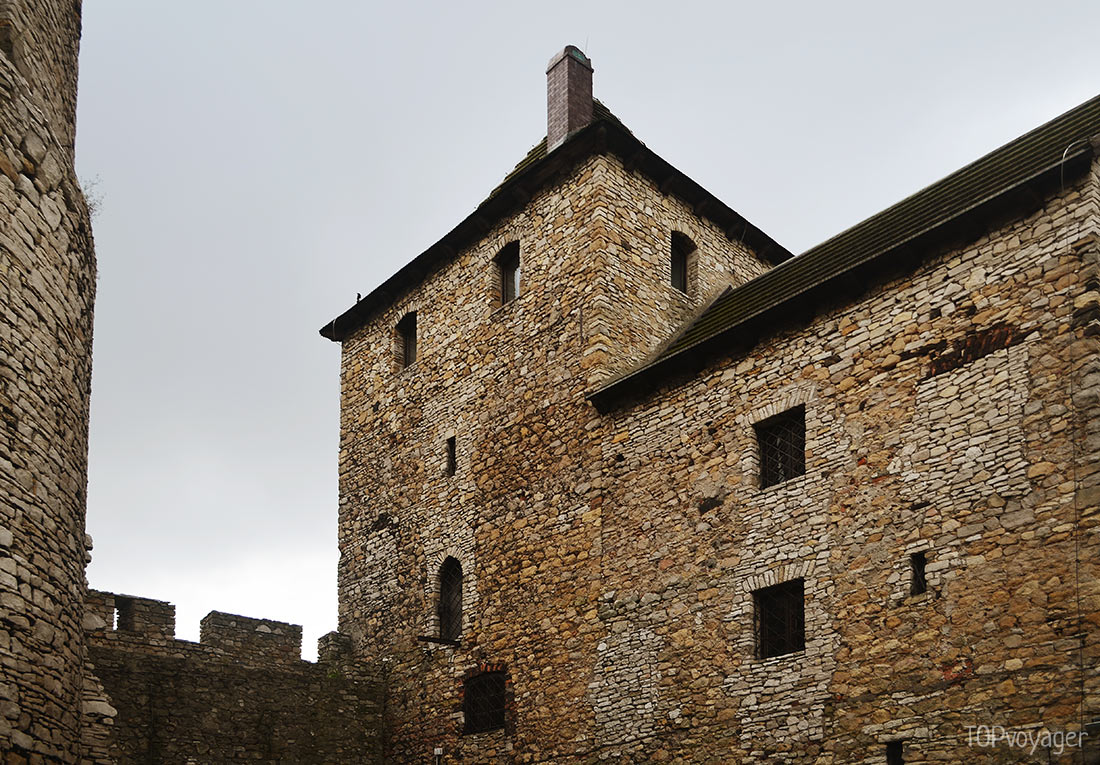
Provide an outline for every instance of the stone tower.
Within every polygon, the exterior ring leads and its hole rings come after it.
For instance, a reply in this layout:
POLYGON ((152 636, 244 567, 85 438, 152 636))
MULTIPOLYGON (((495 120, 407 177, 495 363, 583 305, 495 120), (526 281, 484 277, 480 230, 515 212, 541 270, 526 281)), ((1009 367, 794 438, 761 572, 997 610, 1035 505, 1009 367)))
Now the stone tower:
POLYGON ((8 762, 76 762, 80 756, 84 652, 82 621, 87 545, 84 529, 88 418, 95 266, 88 209, 74 170, 75 111, 80 21, 80 0, 0 0, 0 306, 0 630, 0 751, 11 753, 8 762))

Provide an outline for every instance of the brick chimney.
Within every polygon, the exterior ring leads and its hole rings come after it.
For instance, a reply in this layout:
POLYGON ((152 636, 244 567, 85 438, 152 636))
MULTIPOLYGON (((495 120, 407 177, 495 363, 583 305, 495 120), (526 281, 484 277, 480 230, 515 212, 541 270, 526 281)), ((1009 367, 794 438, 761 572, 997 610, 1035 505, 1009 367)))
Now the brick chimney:
POLYGON ((547 70, 547 151, 552 151, 563 143, 569 134, 586 126, 593 118, 592 78, 593 70, 590 60, 575 46, 569 45, 550 60, 547 70))

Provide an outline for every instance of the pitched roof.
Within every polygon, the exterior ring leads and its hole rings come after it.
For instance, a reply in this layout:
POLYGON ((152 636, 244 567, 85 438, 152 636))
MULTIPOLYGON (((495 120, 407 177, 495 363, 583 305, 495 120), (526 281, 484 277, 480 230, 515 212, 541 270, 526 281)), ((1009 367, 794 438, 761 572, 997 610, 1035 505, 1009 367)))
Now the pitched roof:
POLYGON ((679 197, 693 207, 697 214, 708 219, 723 230, 729 238, 746 242, 761 257, 778 264, 792 257, 791 253, 639 141, 626 126, 599 101, 595 99, 592 122, 572 135, 554 151, 547 153, 545 138, 535 145, 506 177, 472 213, 438 241, 399 270, 374 290, 319 330, 321 335, 335 341, 341 341, 422 281, 433 269, 455 257, 461 250, 485 236, 495 223, 521 208, 538 190, 552 183, 592 154, 611 153, 621 158, 627 167, 656 181, 664 192, 679 197))
POLYGON ((987 221, 990 216, 1004 211, 1007 194, 1027 188, 1032 192, 1023 198, 1035 207, 1040 198, 1036 193, 1050 190, 1087 166, 1095 151, 1091 139, 1100 133, 1100 95, 994 151, 894 205, 750 281, 723 293, 656 357, 632 371, 608 383, 588 397, 603 408, 626 396, 643 394, 669 375, 701 363, 704 357, 750 344, 779 324, 778 308, 788 315, 815 292, 838 284, 845 278, 867 275, 870 271, 905 265, 916 249, 926 250, 945 237, 957 236, 967 226, 987 221))

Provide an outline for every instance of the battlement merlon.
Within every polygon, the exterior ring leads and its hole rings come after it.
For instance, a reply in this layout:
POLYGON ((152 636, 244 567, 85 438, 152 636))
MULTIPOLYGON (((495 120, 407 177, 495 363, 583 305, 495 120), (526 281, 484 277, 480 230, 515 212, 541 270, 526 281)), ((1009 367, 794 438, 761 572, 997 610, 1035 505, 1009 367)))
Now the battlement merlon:
POLYGON ((91 630, 100 629, 111 630, 149 639, 172 640, 175 635, 175 606, 169 602, 95 590, 88 590, 85 603, 85 628, 91 630))
POLYGON ((200 623, 200 643, 239 656, 279 662, 301 661, 302 626, 271 620, 257 619, 212 610, 200 623))

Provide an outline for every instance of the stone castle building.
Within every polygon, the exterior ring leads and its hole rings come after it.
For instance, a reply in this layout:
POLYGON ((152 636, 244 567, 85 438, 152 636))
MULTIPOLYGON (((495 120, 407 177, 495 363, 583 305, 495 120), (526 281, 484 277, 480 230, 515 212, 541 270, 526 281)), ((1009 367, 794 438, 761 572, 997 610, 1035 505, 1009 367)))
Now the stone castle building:
POLYGON ((384 747, 391 762, 765 762, 840 763, 1086 761, 1100 743, 1098 465, 1100 442, 1100 227, 1100 98, 1082 105, 796 258, 645 145, 592 96, 592 64, 572 46, 549 62, 547 135, 468 218, 320 331, 342 346, 339 538, 339 623, 359 659, 384 667, 384 747), (979 725, 1042 738, 1026 756, 979 725))
POLYGON ((211 612, 197 644, 174 639, 174 609, 167 602, 86 590, 84 516, 94 259, 87 207, 72 168, 80 2, 0 0, 0 288, 4 292, 0 368, 0 756, 5 763, 286 762, 1020 762, 1021 750, 980 732, 987 725, 1037 738, 1027 757, 1092 762, 1100 741, 1098 531, 1100 98, 1086 103, 797 258, 657 155, 592 97, 592 62, 570 46, 548 69, 548 134, 470 217, 321 331, 342 344, 340 631, 322 638, 317 664, 300 661, 300 628, 284 623, 211 612))

